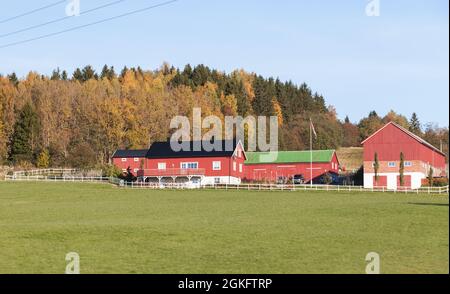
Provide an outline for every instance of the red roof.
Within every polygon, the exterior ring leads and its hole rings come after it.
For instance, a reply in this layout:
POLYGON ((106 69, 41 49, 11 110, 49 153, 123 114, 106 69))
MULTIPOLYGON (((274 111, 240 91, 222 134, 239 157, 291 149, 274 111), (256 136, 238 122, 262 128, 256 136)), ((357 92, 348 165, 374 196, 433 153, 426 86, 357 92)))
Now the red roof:
POLYGON ((408 130, 399 125, 392 121, 391 121, 375 132, 367 138, 361 142, 361 145, 365 143, 381 131, 387 127, 387 126, 392 125, 396 127, 405 133, 409 136, 417 141, 422 144, 445 156, 446 156, 445 153, 444 153, 434 146, 420 137, 408 130))

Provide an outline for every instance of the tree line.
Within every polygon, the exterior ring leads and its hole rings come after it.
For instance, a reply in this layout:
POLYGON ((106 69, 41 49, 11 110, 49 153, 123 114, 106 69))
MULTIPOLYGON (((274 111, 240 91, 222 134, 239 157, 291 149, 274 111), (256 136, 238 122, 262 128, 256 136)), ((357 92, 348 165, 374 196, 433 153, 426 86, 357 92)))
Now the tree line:
POLYGON ((431 124, 422 125, 415 113, 409 119, 392 111, 381 117, 374 110, 355 124, 346 117, 344 121, 338 120, 335 108, 327 104, 323 96, 313 91, 305 84, 297 85, 290 81, 268 78, 241 70, 226 73, 201 65, 193 67, 187 64, 182 70, 164 63, 160 68, 153 70, 126 67, 117 72, 114 67, 105 65, 98 74, 91 65, 76 69, 70 76, 65 70, 55 69, 49 77, 32 72, 20 80, 15 73, 0 76, 0 164, 46 167, 51 166, 67 166, 85 168, 108 164, 113 153, 118 148, 146 148, 154 141, 166 140, 171 134, 169 127, 170 120, 177 115, 192 117, 192 108, 201 107, 203 116, 215 115, 223 119, 226 115, 252 115, 277 116, 279 123, 280 150, 303 150, 309 148, 309 118, 313 119, 317 135, 314 145, 314 149, 333 149, 341 147, 360 146, 361 141, 389 121, 394 121, 448 153, 448 128, 440 128, 431 124))

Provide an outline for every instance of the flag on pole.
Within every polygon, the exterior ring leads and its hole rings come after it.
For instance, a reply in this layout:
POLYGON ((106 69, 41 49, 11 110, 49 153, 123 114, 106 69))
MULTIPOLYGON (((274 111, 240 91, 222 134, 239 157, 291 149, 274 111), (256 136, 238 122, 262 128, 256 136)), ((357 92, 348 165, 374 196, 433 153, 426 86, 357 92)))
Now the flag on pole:
POLYGON ((313 132, 316 140, 317 139, 317 135, 311 118, 310 119, 310 182, 311 188, 313 185, 313 149, 312 151, 313 144, 312 136, 313 132))
POLYGON ((314 135, 315 139, 317 139, 317 133, 316 133, 311 117, 310 119, 310 127, 312 131, 312 132, 314 135))

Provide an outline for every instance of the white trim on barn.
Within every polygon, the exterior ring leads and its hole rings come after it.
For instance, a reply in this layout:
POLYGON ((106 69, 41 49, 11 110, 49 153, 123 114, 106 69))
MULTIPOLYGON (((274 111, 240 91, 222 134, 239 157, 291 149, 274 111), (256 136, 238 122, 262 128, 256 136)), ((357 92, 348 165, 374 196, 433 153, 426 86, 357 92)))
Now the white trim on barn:
MULTIPOLYGON (((423 179, 427 177, 423 173, 417 172, 405 172, 404 175, 407 176, 411 176, 411 188, 413 189, 417 189, 421 187, 422 178, 423 179)), ((394 190, 398 189, 397 188, 397 177, 401 174, 397 172, 398 173, 380 173, 377 175, 382 176, 386 176, 387 180, 387 189, 394 190)), ((375 176, 375 173, 364 173, 364 188, 369 188, 369 189, 374 187, 374 183, 373 180, 375 176)))

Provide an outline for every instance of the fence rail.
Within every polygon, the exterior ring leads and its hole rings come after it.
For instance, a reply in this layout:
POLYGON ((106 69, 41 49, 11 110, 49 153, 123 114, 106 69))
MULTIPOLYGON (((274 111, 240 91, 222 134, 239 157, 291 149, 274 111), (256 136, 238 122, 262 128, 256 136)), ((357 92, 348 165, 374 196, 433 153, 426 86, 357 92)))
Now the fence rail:
POLYGON ((36 175, 24 175, 22 176, 6 175, 5 178, 6 181, 34 181, 57 182, 111 182, 113 178, 108 177, 86 176, 58 176, 36 175))
POLYGON ((389 189, 385 187, 364 188, 363 186, 318 185, 304 185, 282 184, 214 184, 206 185, 179 183, 166 183, 136 182, 126 182, 120 179, 112 177, 66 176, 25 175, 7 175, 4 180, 11 181, 33 181, 56 182, 85 182, 108 183, 116 185, 123 188, 158 189, 198 189, 221 190, 237 190, 260 191, 317 191, 358 192, 383 192, 411 194, 411 193, 442 194, 449 194, 449 186, 439 187, 422 187, 417 189, 413 189, 405 187, 400 187, 396 190, 389 189))
POLYGON ((49 175, 58 175, 65 176, 77 174, 82 174, 88 172, 93 173, 93 172, 98 175, 101 174, 101 170, 89 170, 89 171, 77 169, 61 168, 49 168, 47 169, 39 169, 29 170, 17 171, 13 172, 12 176, 17 177, 28 176, 49 175))
POLYGON ((125 188, 160 189, 198 189, 221 190, 236 190, 259 191, 326 191, 349 192, 381 192, 402 193, 409 194, 413 193, 418 194, 418 193, 437 194, 449 194, 449 186, 441 187, 422 187, 418 189, 413 189, 402 187, 397 190, 388 189, 387 187, 364 188, 363 186, 350 186, 328 185, 292 185, 283 184, 285 185, 277 184, 221 184, 199 185, 193 185, 195 184, 188 185, 181 183, 167 183, 161 184, 157 183, 137 182, 121 182, 120 186, 125 188))

